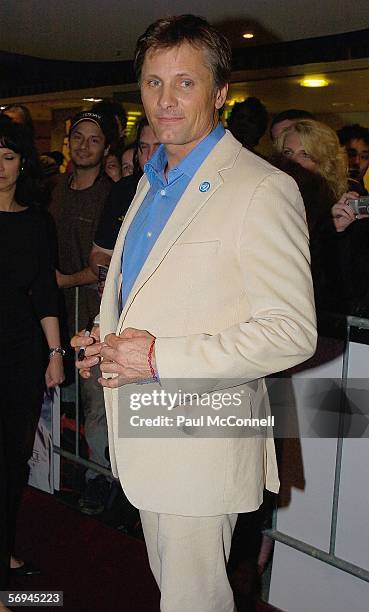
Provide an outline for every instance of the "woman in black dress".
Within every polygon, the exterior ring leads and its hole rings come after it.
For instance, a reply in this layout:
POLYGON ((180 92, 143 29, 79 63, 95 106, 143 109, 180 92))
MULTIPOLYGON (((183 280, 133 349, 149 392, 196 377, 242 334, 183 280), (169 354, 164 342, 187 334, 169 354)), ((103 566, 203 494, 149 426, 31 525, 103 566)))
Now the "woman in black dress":
MULTIPOLYGON (((54 270, 52 266, 49 245, 48 225, 46 219, 30 199, 30 193, 34 193, 31 178, 33 161, 37 158, 31 137, 23 126, 15 124, 7 117, 0 117, 0 368, 2 379, 0 398, 0 414, 3 446, 2 453, 5 465, 6 513, 6 556, 14 552, 14 546, 16 519, 23 489, 28 477, 28 460, 32 453, 35 431, 39 417, 45 384, 49 389, 64 381, 64 374, 58 322, 58 296, 54 270), (50 352, 47 367, 44 358, 45 338, 50 352)), ((27 568, 21 560, 12 557, 9 565, 15 573, 27 573, 27 568)))

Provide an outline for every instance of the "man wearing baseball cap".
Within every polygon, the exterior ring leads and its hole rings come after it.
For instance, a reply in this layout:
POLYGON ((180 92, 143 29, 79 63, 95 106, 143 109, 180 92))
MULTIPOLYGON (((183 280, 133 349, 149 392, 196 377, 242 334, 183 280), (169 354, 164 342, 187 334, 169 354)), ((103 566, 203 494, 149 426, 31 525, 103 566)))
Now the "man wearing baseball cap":
MULTIPOLYGON (((69 339, 75 332, 75 293, 78 286, 78 329, 84 328, 89 319, 95 317, 99 310, 99 297, 97 289, 97 277, 89 266, 88 262, 95 232, 103 209, 113 183, 103 170, 104 157, 108 154, 110 145, 117 137, 117 127, 112 118, 102 113, 94 111, 83 111, 73 117, 69 133, 70 156, 73 163, 73 173, 61 175, 60 179, 53 192, 50 211, 55 221, 58 245, 57 282, 63 294, 65 307, 64 338, 65 346, 69 345, 69 339)), ((107 430, 103 394, 101 388, 97 383, 98 371, 95 375, 81 385, 81 395, 85 421, 85 433, 90 453, 90 459, 104 467, 108 466, 105 451, 107 444, 107 430)), ((104 501, 109 485, 104 477, 89 469, 86 473, 86 488, 80 500, 81 509, 88 514, 96 514, 104 510, 104 501)))

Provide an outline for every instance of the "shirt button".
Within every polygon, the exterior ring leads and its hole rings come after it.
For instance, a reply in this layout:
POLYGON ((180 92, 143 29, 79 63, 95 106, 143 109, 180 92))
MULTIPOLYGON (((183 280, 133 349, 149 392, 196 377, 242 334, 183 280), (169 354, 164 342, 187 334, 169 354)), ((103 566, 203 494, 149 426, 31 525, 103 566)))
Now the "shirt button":
POLYGON ((166 195, 166 193, 165 189, 162 189, 160 192, 161 195, 164 196, 166 195))
POLYGON ((147 233, 147 237, 149 238, 152 237, 152 232, 148 231, 147 233))

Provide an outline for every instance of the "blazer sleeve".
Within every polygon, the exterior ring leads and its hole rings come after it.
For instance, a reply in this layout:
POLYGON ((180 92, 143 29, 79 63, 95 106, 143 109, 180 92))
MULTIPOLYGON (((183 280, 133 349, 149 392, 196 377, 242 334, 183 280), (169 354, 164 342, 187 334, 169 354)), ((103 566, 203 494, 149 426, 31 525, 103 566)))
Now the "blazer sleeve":
MULTIPOLYGON (((215 335, 198 334, 185 337, 157 338, 155 352, 160 379, 186 379, 237 378, 252 380, 289 368, 307 359, 314 353, 316 345, 316 321, 310 263, 308 233, 303 203, 295 182, 285 174, 276 172, 263 179, 245 207, 243 222, 236 248, 249 307, 245 319, 215 335)), ((242 188, 237 197, 242 197, 242 188)))

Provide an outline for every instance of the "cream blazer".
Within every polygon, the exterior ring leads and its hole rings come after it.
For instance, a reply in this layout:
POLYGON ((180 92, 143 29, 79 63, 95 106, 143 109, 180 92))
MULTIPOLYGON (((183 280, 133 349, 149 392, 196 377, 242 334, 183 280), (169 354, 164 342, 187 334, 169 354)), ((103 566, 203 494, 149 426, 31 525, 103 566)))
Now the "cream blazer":
MULTIPOLYGON (((156 358, 161 382, 178 380, 180 385, 197 380, 201 392, 214 390, 219 381, 242 380, 247 401, 242 408, 246 416, 268 415, 269 409, 264 380, 266 375, 283 370, 307 359, 314 353, 316 341, 316 322, 309 259, 308 233, 303 203, 295 182, 285 174, 245 149, 227 131, 197 171, 155 244, 134 285, 120 315, 118 307, 122 250, 126 233, 149 188, 146 176, 141 179, 134 199, 127 213, 115 246, 102 300, 100 317, 101 337, 111 332, 119 334, 126 327, 144 329, 156 336, 156 358)), ((146 385, 128 385, 116 390, 105 389, 110 455, 113 473, 119 477, 127 496, 136 507, 150 511, 193 516, 214 515, 255 510, 261 505, 264 486, 277 493, 279 485, 273 438, 228 437, 212 438, 198 437, 195 427, 183 438, 157 438, 127 437, 120 427, 120 419, 129 412, 129 392, 147 392, 146 385)))

